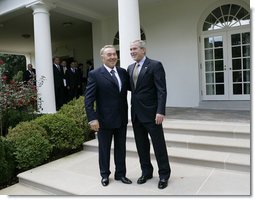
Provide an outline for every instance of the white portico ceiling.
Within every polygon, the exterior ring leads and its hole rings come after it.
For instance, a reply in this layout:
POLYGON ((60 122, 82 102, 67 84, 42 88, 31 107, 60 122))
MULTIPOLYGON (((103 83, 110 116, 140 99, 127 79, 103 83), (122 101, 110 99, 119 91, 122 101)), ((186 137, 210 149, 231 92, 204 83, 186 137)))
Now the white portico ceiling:
MULTIPOLYGON (((47 0, 56 6, 50 12, 50 18, 52 41, 56 42, 74 38, 86 37, 87 34, 91 34, 91 22, 104 19, 115 16, 118 17, 118 0, 51 0, 47 0), (71 22, 71 26, 65 26, 62 24, 71 22)), ((0 51, 7 51, 11 52, 15 50, 17 52, 33 52, 33 20, 32 9, 24 7, 5 14, 0 15, 0 51), (24 34, 30 35, 30 38, 24 38, 24 34)), ((164 0, 139 0, 140 9, 162 2, 164 0)), ((131 15, 132 11, 130 11, 131 15)))

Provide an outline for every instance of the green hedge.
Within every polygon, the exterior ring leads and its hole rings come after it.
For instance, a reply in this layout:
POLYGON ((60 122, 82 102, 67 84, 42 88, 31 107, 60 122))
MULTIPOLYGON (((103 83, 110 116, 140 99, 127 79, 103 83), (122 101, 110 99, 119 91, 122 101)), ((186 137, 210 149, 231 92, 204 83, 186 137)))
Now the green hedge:
POLYGON ((22 122, 18 124, 15 128, 9 129, 9 132, 7 136, 7 140, 11 142, 14 145, 15 149, 14 153, 17 164, 17 168, 21 170, 26 170, 37 166, 43 163, 49 156, 52 149, 52 148, 49 142, 46 138, 47 133, 46 132, 42 127, 37 124, 36 124, 31 121, 32 122, 22 122))
POLYGON ((68 117, 69 118, 73 119, 78 127, 83 130, 85 140, 88 140, 89 139, 90 129, 88 124, 86 114, 85 115, 84 97, 82 96, 77 99, 75 99, 66 104, 62 106, 58 113, 62 114, 68 117))
POLYGON ((84 138, 83 131, 79 128, 78 128, 74 120, 62 114, 50 114, 39 117, 32 122, 36 123, 44 128, 47 132, 47 138, 52 146, 54 150, 60 150, 75 149, 79 147, 83 144, 84 140, 84 138))
POLYGON ((3 113, 2 118, 3 129, 3 135, 6 136, 4 135, 8 134, 8 128, 12 128, 14 127, 21 122, 28 121, 36 118, 38 115, 25 111, 16 109, 8 109, 3 113))
POLYGON ((12 177, 15 175, 15 170, 16 166, 14 154, 14 149, 10 142, 5 139, 4 137, 0 137, 0 184, 5 183, 6 183, 13 178, 12 177))
POLYGON ((4 184, 13 178, 17 172, 16 170, 23 171, 33 168, 57 157, 59 158, 66 155, 70 152, 75 151, 80 148, 85 140, 91 139, 91 131, 88 124, 85 112, 84 103, 84 97, 80 97, 79 99, 74 100, 63 106, 57 114, 48 114, 40 116, 32 116, 28 114, 17 111, 10 110, 6 115, 6 121, 8 125, 15 128, 9 128, 6 138, 2 137, 0 139, 0 184, 4 184), (16 125, 19 121, 26 120, 30 120, 33 119, 35 120, 27 122, 22 122, 16 125))

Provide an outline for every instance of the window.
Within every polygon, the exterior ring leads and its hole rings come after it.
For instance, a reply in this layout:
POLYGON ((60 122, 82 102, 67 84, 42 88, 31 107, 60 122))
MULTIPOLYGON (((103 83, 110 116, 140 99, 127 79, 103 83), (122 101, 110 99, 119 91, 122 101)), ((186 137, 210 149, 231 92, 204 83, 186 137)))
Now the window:
MULTIPOLYGON (((119 32, 117 32, 114 38, 113 46, 114 45, 119 45, 119 32)), ((140 28, 141 40, 144 40, 145 42, 146 38, 144 31, 141 29, 140 28)))
POLYGON ((213 30, 222 29, 226 27, 235 27, 250 24, 250 15, 248 11, 242 7, 238 5, 232 4, 227 4, 219 7, 213 10, 207 17, 203 25, 203 31, 208 31, 213 30))

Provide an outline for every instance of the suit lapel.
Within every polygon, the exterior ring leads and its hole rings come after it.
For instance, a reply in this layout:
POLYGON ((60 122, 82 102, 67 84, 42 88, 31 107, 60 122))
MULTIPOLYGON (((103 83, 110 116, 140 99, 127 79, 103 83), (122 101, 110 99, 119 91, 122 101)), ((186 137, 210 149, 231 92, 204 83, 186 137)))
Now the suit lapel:
POLYGON ((136 84, 136 88, 138 88, 140 84, 141 83, 144 76, 147 70, 149 64, 149 60, 147 57, 146 60, 145 60, 138 76, 137 83, 136 84))
POLYGON ((106 70, 104 66, 102 66, 102 68, 101 72, 102 76, 116 86, 117 89, 119 89, 114 80, 111 76, 109 72, 106 70))

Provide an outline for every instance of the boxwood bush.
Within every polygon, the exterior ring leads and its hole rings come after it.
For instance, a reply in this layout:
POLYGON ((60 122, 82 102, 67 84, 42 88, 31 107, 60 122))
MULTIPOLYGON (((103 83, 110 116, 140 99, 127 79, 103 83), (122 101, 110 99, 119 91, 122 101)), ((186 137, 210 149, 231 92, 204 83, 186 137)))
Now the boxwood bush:
POLYGON ((46 138, 47 132, 46 134, 46 130, 39 125, 32 122, 32 121, 30 122, 23 122, 19 123, 15 128, 9 129, 7 137, 7 140, 11 142, 15 148, 14 153, 15 159, 17 163, 17 168, 21 170, 26 170, 37 166, 43 163, 49 156, 52 149, 52 148, 49 142, 46 138))
POLYGON ((12 179, 15 174, 15 170, 16 166, 14 155, 14 150, 10 142, 5 139, 4 137, 0 137, 0 184, 6 183, 12 179))
POLYGON ((83 144, 84 140, 84 138, 83 131, 78 127, 73 119, 66 116, 65 115, 56 113, 57 114, 50 114, 39 117, 33 121, 44 128, 47 132, 47 138, 52 146, 54 151, 60 150, 75 149, 79 147, 83 144))
POLYGON ((85 140, 88 140, 89 138, 90 132, 91 132, 88 124, 86 114, 85 115, 84 97, 82 96, 77 99, 75 99, 66 104, 62 106, 58 113, 66 115, 69 118, 73 119, 78 127, 83 130, 85 140))
POLYGON ((15 109, 10 108, 3 112, 2 118, 3 132, 3 136, 5 136, 8 132, 8 128, 10 128, 15 127, 18 123, 31 120, 36 118, 37 116, 36 114, 29 112, 23 110, 15 109))

